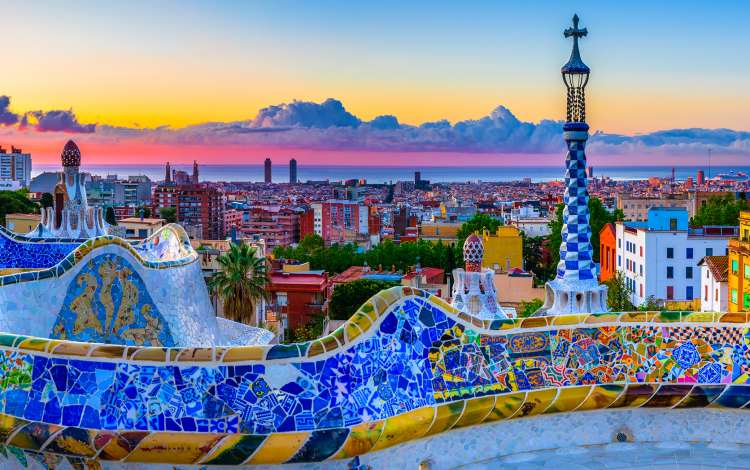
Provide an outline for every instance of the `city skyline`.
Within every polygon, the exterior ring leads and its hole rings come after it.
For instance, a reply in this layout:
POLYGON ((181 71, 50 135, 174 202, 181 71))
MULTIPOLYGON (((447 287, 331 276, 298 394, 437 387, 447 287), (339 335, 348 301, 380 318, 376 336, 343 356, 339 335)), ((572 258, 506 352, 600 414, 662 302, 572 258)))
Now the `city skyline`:
MULTIPOLYGON (((423 4, 349 7, 332 1, 313 6, 283 2, 264 4, 137 3, 133 5, 83 3, 73 10, 53 1, 43 7, 15 4, 2 7, 6 18, 11 18, 5 53, 7 63, 15 64, 0 93, 8 97, 0 101, 0 141, 29 149, 38 163, 52 163, 66 135, 73 134, 94 163, 137 163, 143 161, 189 162, 198 157, 209 163, 261 163, 264 158, 297 158, 301 164, 397 164, 408 157, 424 165, 446 165, 460 157, 465 163, 512 166, 531 157, 538 164, 551 164, 561 150, 559 58, 567 53, 555 27, 573 16, 571 7, 549 3, 546 8, 478 2, 467 6, 441 5, 427 9, 423 4)), ((717 164, 737 164, 750 154, 747 112, 750 96, 744 87, 750 68, 736 57, 750 42, 743 32, 741 3, 729 2, 719 10, 696 2, 656 5, 639 2, 623 6, 583 2, 575 7, 597 41, 582 41, 583 54, 597 66, 590 88, 590 120, 594 132, 590 144, 592 162, 601 166, 624 155, 637 158, 633 163, 694 164, 704 160, 708 147, 713 149, 717 164), (702 33, 710 24, 722 24, 721 28, 702 33)))

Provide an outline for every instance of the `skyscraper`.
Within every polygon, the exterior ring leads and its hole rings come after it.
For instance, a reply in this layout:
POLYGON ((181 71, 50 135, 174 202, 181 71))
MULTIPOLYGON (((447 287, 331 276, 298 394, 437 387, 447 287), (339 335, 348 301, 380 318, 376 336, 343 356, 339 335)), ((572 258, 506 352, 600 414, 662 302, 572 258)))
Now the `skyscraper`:
POLYGON ((169 162, 166 163, 165 173, 165 177, 164 182, 166 183, 170 183, 172 180, 172 174, 171 167, 169 162))
POLYGON ((12 146, 10 153, 0 146, 0 180, 10 181, 14 181, 24 187, 29 187, 31 179, 31 172, 32 162, 30 153, 23 153, 21 149, 12 146))
POLYGON ((272 163, 270 158, 266 158, 264 164, 264 180, 267 184, 272 182, 272 163))
POLYGON ((191 180, 192 184, 198 184, 199 182, 199 172, 198 165, 196 160, 194 160, 192 177, 191 180))
POLYGON ((298 182, 297 177, 297 163, 296 159, 292 158, 289 162, 289 181, 291 184, 295 184, 298 182))

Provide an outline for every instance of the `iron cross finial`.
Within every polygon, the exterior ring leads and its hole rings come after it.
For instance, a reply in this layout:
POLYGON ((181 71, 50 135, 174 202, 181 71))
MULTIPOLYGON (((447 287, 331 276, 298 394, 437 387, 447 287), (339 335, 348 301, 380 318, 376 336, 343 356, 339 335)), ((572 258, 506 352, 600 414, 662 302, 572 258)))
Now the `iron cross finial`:
POLYGON ((587 36, 587 29, 585 28, 579 29, 578 26, 579 22, 579 18, 577 14, 574 14, 572 21, 573 21, 573 28, 567 28, 564 32, 565 38, 573 36, 575 43, 579 37, 587 36))

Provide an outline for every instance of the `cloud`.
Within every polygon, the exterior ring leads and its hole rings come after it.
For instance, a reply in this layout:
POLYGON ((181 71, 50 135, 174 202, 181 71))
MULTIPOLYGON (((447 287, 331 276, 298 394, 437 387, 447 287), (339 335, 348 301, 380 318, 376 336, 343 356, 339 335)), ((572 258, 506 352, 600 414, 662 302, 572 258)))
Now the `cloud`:
POLYGON ((10 98, 6 95, 2 95, 0 98, 0 125, 6 126, 16 124, 19 120, 19 115, 10 111, 9 112, 10 98))
POLYGON ((19 124, 19 128, 23 129, 30 128, 40 132, 57 132, 80 133, 93 133, 96 129, 96 124, 83 124, 79 123, 75 115, 72 110, 31 111, 25 113, 19 124))
MULTIPOLYGON (((54 131, 89 134, 89 138, 101 144, 135 143, 177 146, 184 145, 303 149, 333 151, 434 152, 510 154, 562 154, 565 150, 561 121, 545 120, 530 122, 519 120, 507 107, 499 106, 486 116, 452 123, 447 120, 440 120, 414 125, 401 123, 395 115, 380 115, 369 121, 354 115, 338 100, 328 99, 320 103, 305 101, 293 101, 263 108, 252 119, 230 122, 210 122, 179 128, 165 126, 152 128, 124 127, 79 123, 72 110, 31 111, 19 116, 8 111, 10 99, 0 95, 0 125, 9 125, 18 121, 18 128, 43 132, 54 131)), ((703 156, 711 148, 715 155, 750 157, 750 132, 727 129, 708 129, 692 128, 667 130, 638 135, 626 135, 597 132, 591 135, 588 145, 589 154, 605 157, 662 155, 679 156, 703 156)))
POLYGON ((255 118, 249 123, 248 127, 255 128, 263 128, 286 127, 309 128, 348 127, 356 128, 361 124, 361 120, 346 110, 340 101, 330 98, 319 104, 313 102, 295 101, 291 103, 272 106, 261 109, 255 118))

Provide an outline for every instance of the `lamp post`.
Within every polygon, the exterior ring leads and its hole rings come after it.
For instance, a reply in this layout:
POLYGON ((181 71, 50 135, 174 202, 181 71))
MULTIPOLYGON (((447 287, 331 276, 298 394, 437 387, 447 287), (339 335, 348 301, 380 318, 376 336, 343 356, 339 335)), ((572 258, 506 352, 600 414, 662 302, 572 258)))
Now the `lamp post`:
POLYGON ((556 279, 547 283, 545 303, 537 315, 556 315, 572 313, 595 313, 607 311, 607 287, 598 283, 596 269, 592 257, 591 230, 589 217, 585 146, 588 136, 589 127, 586 122, 585 107, 585 88, 589 80, 590 68, 581 60, 578 42, 580 38, 587 36, 588 32, 586 28, 579 28, 579 19, 576 14, 573 18, 573 27, 564 30, 564 37, 573 37, 573 48, 569 61, 560 69, 567 91, 566 121, 563 127, 565 141, 567 146, 563 222, 561 237, 560 258, 556 272, 556 279))

